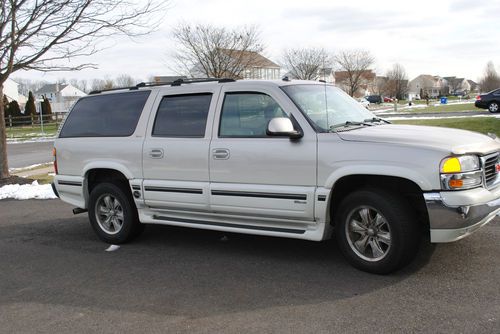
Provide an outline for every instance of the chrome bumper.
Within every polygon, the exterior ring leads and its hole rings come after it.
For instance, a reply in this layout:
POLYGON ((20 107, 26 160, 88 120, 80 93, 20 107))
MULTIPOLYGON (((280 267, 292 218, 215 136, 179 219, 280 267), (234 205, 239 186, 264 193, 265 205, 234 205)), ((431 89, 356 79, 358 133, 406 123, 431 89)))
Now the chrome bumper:
POLYGON ((426 202, 429 217, 430 227, 430 234, 431 242, 436 243, 441 243, 457 241, 471 234, 494 219, 497 214, 500 213, 500 197, 484 204, 476 205, 449 206, 445 204, 440 193, 425 193, 424 198, 426 202))

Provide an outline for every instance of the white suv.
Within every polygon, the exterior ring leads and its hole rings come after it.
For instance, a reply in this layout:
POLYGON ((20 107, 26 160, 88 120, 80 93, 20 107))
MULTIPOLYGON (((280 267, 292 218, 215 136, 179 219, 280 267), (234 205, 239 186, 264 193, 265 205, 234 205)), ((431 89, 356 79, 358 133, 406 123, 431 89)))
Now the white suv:
POLYGON ((369 272, 388 273, 405 265, 415 256, 422 236, 428 235, 431 242, 448 242, 461 239, 492 220, 500 210, 500 140, 472 132, 442 128, 395 125, 378 118, 339 89, 320 82, 284 81, 241 81, 223 80, 179 81, 162 85, 143 84, 127 89, 96 92, 78 100, 63 125, 54 146, 56 173, 54 188, 62 200, 76 206, 75 213, 88 211, 92 227, 103 241, 114 244, 126 242, 139 234, 145 224, 160 224, 319 241, 329 238, 334 233, 342 251, 354 266, 369 272))

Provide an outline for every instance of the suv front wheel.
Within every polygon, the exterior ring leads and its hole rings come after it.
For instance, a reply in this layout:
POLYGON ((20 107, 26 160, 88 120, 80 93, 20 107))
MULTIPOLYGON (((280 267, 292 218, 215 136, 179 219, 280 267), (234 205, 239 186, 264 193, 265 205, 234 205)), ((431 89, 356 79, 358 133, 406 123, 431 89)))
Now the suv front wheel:
POLYGON ((342 252, 353 266, 364 271, 379 274, 388 274, 402 267, 411 261, 417 253, 421 235, 414 212, 404 199, 389 192, 371 189, 357 191, 350 194, 341 202, 336 216, 335 231, 337 241, 342 252))
POLYGON ((89 219, 92 227, 100 239, 107 243, 116 244, 120 244, 129 241, 141 233, 145 226, 139 222, 137 211, 130 192, 124 185, 112 183, 100 183, 91 192, 89 200, 89 219))

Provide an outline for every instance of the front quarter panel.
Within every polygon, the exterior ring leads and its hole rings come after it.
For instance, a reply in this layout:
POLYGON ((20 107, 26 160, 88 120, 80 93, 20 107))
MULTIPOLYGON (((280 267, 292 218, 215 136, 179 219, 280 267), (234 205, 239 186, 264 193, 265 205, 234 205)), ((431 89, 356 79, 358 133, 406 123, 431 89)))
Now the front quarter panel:
POLYGON ((335 133, 318 134, 318 186, 331 189, 340 178, 350 175, 380 175, 398 177, 410 180, 416 184, 424 191, 440 189, 439 170, 439 163, 444 156, 442 152, 421 148, 410 147, 396 144, 344 141, 335 133))

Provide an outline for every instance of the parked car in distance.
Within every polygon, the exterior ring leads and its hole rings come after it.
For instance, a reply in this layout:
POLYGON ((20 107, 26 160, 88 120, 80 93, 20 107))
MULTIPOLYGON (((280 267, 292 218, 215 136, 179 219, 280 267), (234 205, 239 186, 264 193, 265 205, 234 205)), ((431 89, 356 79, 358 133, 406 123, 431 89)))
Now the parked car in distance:
POLYGON ((388 103, 394 102, 394 99, 389 97, 384 97, 383 100, 383 102, 388 103))
POLYGON ((500 88, 499 88, 488 93, 479 95, 476 97, 475 106, 478 108, 484 109, 488 109, 491 113, 494 113, 499 112, 500 98, 500 88))
POLYGON ((359 98, 357 101, 364 107, 368 109, 370 105, 370 103, 367 99, 363 98, 359 98))
POLYGON ((382 101, 382 97, 379 95, 368 95, 370 96, 365 96, 365 99, 371 103, 381 103, 382 101))

